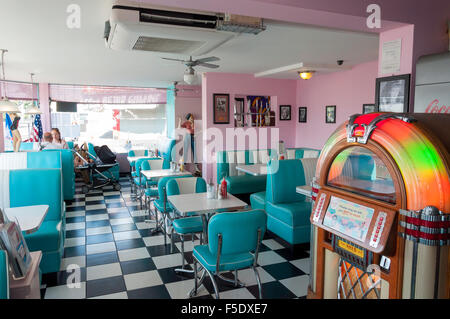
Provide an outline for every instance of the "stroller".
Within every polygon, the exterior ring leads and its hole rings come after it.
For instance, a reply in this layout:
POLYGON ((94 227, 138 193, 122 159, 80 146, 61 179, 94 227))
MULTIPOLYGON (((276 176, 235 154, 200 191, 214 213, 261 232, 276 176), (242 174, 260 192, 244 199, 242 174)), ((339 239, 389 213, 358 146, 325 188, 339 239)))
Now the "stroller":
POLYGON ((119 181, 116 180, 112 174, 106 171, 115 166, 119 164, 115 160, 115 156, 109 149, 106 145, 94 148, 98 156, 97 158, 86 150, 82 150, 94 161, 92 162, 88 161, 82 156, 78 150, 72 149, 73 153, 85 164, 76 166, 75 169, 82 171, 87 171, 89 175, 90 184, 84 185, 82 187, 82 192, 86 194, 91 190, 101 188, 105 186, 112 185, 114 190, 120 190, 121 188, 119 181), (104 175, 106 174, 110 176, 104 175))

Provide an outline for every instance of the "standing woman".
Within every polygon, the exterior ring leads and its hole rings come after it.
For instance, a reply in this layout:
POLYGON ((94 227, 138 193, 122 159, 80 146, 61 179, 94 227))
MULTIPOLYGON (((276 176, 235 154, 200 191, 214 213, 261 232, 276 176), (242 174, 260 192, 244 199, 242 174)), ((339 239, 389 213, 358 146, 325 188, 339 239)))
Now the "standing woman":
POLYGON ((11 132, 13 140, 13 148, 14 152, 19 152, 21 143, 22 141, 21 135, 18 128, 19 128, 19 122, 20 118, 17 113, 10 113, 12 114, 7 114, 10 116, 12 123, 10 127, 11 132))
POLYGON ((60 132, 58 128, 52 128, 51 132, 53 139, 52 143, 60 146, 60 148, 65 149, 69 149, 67 142, 63 139, 62 140, 60 132))

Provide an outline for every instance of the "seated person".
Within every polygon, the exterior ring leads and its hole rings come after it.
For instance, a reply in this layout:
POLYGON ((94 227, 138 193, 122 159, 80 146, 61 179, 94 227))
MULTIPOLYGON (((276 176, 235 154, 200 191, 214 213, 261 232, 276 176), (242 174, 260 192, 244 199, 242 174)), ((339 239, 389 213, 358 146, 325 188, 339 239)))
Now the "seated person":
POLYGON ((58 128, 52 128, 51 133, 51 134, 53 138, 53 143, 60 146, 61 149, 69 149, 69 147, 67 143, 64 139, 61 138, 61 134, 58 128))
POLYGON ((50 132, 46 132, 45 134, 44 132, 43 139, 45 141, 41 143, 41 150, 46 149, 62 149, 61 145, 53 143, 53 138, 51 133, 50 132))

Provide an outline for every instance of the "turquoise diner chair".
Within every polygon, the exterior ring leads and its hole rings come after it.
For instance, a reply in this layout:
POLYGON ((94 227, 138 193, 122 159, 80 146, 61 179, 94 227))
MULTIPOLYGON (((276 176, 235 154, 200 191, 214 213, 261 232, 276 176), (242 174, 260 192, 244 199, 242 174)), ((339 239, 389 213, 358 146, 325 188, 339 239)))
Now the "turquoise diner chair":
MULTIPOLYGON (((202 244, 202 238, 203 226, 202 217, 198 216, 194 216, 194 214, 189 214, 189 216, 184 216, 171 220, 172 225, 171 234, 171 247, 173 252, 174 240, 174 231, 181 236, 181 241, 182 269, 175 269, 178 271, 185 271, 184 266, 185 266, 184 251, 184 236, 188 235, 192 235, 192 241, 193 239, 193 234, 200 233, 200 241, 202 244)), ((167 187, 167 196, 178 195, 182 194, 205 193, 206 191, 206 183, 203 178, 195 177, 190 177, 188 178, 168 180, 167 187)))
POLYGON ((195 246, 193 251, 194 263, 194 289, 191 294, 191 297, 197 294, 198 286, 202 284, 206 273, 209 275, 215 291, 216 299, 220 298, 217 284, 214 278, 216 276, 220 278, 220 272, 229 271, 235 271, 235 287, 238 283, 237 272, 239 270, 249 268, 253 269, 259 289, 259 298, 262 298, 262 290, 261 283, 258 272, 256 268, 257 264, 260 245, 266 229, 267 216, 263 210, 253 210, 242 212, 227 212, 214 215, 210 220, 208 226, 208 244, 195 246), (204 270, 199 283, 197 281, 197 262, 202 266, 204 270))

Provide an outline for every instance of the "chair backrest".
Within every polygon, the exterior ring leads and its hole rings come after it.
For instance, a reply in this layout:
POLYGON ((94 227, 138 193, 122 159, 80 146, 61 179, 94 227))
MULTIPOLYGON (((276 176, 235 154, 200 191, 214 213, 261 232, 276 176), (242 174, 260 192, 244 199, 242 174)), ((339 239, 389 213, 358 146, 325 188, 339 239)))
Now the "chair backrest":
POLYGON ((74 142, 72 141, 68 141, 67 144, 69 148, 69 149, 73 149, 74 147, 74 142))
POLYGON ((268 171, 266 187, 266 200, 274 204, 281 203, 287 203, 305 200, 303 195, 296 193, 296 187, 300 185, 305 185, 305 174, 301 160, 271 160, 268 165, 268 171))
POLYGON ((208 225, 208 246, 211 254, 216 255, 218 250, 218 235, 222 234, 222 244, 221 255, 230 254, 246 253, 255 250, 257 246, 258 230, 259 228, 261 231, 260 241, 263 237, 266 230, 267 218, 265 211, 261 210, 251 210, 253 211, 237 212, 232 212, 218 213, 211 218, 208 225))
POLYGON ((159 158, 148 158, 150 159, 145 159, 142 161, 141 162, 140 169, 145 170, 155 170, 166 169, 164 160, 159 158))
POLYGON ((9 280, 8 263, 8 259, 6 251, 0 250, 0 299, 9 299, 9 280))
POLYGON ((160 178, 158 182, 158 195, 160 200, 163 200, 164 198, 165 192, 164 194, 164 189, 167 189, 167 184, 170 180, 174 179, 185 178, 193 177, 189 175, 185 175, 183 176, 171 176, 160 178))
POLYGON ((128 152, 128 156, 132 157, 139 156, 148 156, 148 150, 131 150, 128 152))
POLYGON ((206 192, 206 183, 204 179, 199 177, 187 177, 189 178, 177 179, 173 179, 168 182, 166 191, 168 196, 174 195, 187 194, 198 193, 202 193, 206 192))
POLYGON ((150 156, 149 158, 140 158, 138 159, 134 162, 135 168, 136 173, 139 174, 140 172, 142 163, 145 161, 151 160, 150 156))
POLYGON ((9 189, 10 207, 28 206, 37 205, 49 205, 49 209, 44 221, 60 221, 63 214, 63 206, 61 169, 25 169, 23 170, 13 170, 9 172, 9 189))

